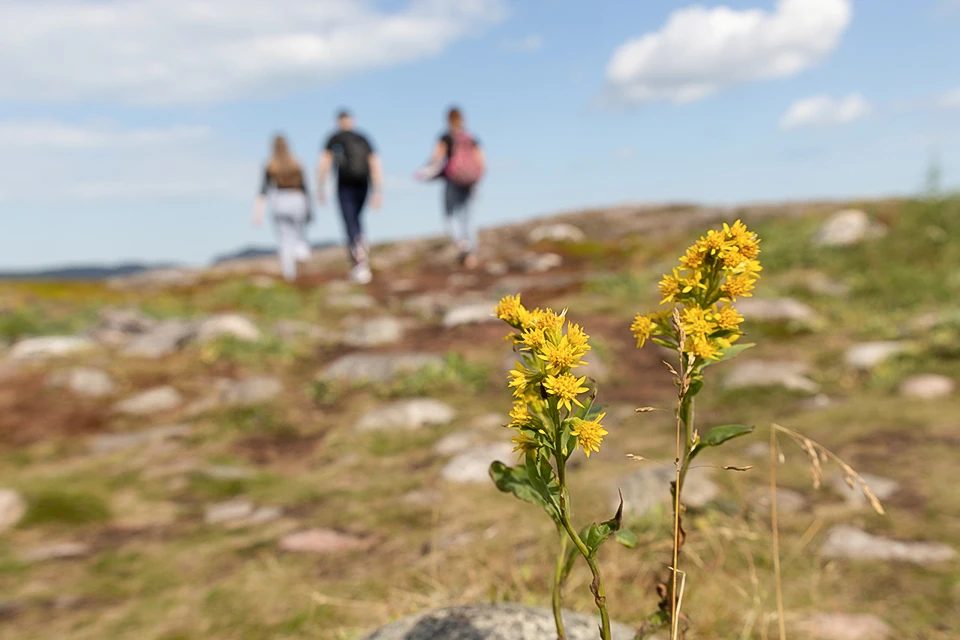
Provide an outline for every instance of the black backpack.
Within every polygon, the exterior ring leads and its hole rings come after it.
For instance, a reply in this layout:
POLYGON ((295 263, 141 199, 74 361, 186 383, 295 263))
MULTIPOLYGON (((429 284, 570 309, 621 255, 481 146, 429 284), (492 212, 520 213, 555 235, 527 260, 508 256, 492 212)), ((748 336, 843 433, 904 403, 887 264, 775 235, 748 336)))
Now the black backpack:
POLYGON ((370 177, 369 157, 370 149, 365 140, 360 135, 353 134, 343 136, 342 145, 337 154, 338 177, 340 181, 353 182, 367 182, 370 177))

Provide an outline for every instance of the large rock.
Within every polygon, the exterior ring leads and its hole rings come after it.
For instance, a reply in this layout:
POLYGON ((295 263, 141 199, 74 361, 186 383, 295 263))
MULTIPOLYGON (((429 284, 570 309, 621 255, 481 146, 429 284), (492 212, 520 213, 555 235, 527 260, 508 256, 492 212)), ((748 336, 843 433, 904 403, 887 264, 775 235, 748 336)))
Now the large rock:
POLYGON ((847 365, 860 370, 868 370, 877 367, 894 356, 907 350, 906 344, 899 341, 874 341, 855 345, 849 348, 844 357, 847 365))
POLYGON ((811 328, 820 322, 815 310, 808 305, 792 298, 744 298, 738 300, 735 305, 746 320, 767 323, 779 323, 802 328, 811 328))
POLYGON ((937 399, 949 396, 955 392, 956 384, 952 378, 936 374, 919 374, 909 378, 900 385, 899 392, 903 396, 925 400, 937 399))
MULTIPOLYGON (((549 610, 506 603, 464 605, 417 614, 388 625, 368 636, 363 640, 556 640, 557 634, 553 615, 549 610)), ((566 611, 562 613, 567 640, 594 640, 598 639, 598 617, 566 611)), ((635 637, 634 629, 614 622, 611 626, 613 640, 631 640, 635 637)))
POLYGON ((13 345, 9 352, 8 357, 15 361, 32 360, 48 358, 69 356, 91 350, 96 346, 94 342, 87 338, 76 336, 47 336, 23 339, 13 345))
POLYGON ((724 379, 724 386, 728 389, 757 388, 766 387, 782 387, 788 390, 814 394, 819 391, 819 385, 805 376, 809 369, 805 363, 788 361, 747 360, 735 362, 724 379))
POLYGON ((442 368, 446 360, 440 355, 414 352, 379 354, 353 353, 343 356, 329 365, 322 374, 321 378, 329 381, 368 382, 376 383, 389 381, 403 374, 410 374, 420 370, 433 367, 442 368))
POLYGON ((494 461, 500 461, 506 464, 511 464, 517 459, 517 455, 509 443, 504 442, 481 445, 467 449, 451 459, 441 472, 441 476, 446 480, 459 483, 490 483, 489 468, 494 461))
POLYGON ((17 525, 26 513, 26 503, 20 494, 13 489, 5 488, 0 488, 0 532, 5 531, 17 525))
POLYGON ((203 320, 198 324, 196 338, 197 342, 204 343, 225 337, 247 342, 256 342, 262 338, 262 333, 255 323, 246 317, 236 314, 219 314, 203 320))
POLYGON ((160 426, 140 431, 126 433, 104 434, 97 436, 90 441, 91 453, 102 454, 133 448, 160 444, 171 440, 187 438, 193 433, 193 427, 185 424, 160 426))
POLYGON ((573 225, 565 223, 550 224, 542 225, 532 229, 528 235, 529 242, 535 244, 544 241, 563 243, 565 242, 574 243, 583 242, 586 237, 582 230, 573 225))
POLYGON ((359 348, 366 348, 397 343, 402 339, 404 331, 403 323, 396 318, 389 316, 384 316, 377 318, 353 323, 344 331, 343 342, 349 346, 359 348))
POLYGON ((182 403, 182 398, 179 392, 171 386, 161 386, 144 391, 117 403, 114 407, 115 412, 130 415, 143 416, 170 411, 178 407, 182 403))
POLYGON ((328 529, 313 529, 285 535, 279 542, 279 548, 283 551, 295 553, 326 554, 340 554, 347 551, 363 549, 370 546, 370 540, 328 529))
POLYGON ((485 302, 475 302, 466 304, 455 306, 447 310, 444 316, 442 323, 444 328, 449 329, 460 326, 472 324, 491 323, 499 322, 499 320, 494 314, 495 303, 485 302))
POLYGON ((869 216, 861 210, 850 209, 836 212, 821 226, 814 239, 815 245, 827 247, 849 246, 857 244, 866 239, 881 236, 885 233, 885 227, 871 220, 869 216))
POLYGON ((48 380, 48 384, 57 387, 65 387, 77 395, 94 398, 105 397, 114 394, 116 386, 112 377, 104 371, 88 367, 74 367, 67 370, 53 373, 48 380))
POLYGON ((933 542, 908 542, 884 538, 870 534, 855 527, 844 525, 837 525, 829 531, 822 549, 823 555, 828 558, 883 561, 898 561, 924 565, 945 563, 956 557, 956 550, 944 544, 933 542))
MULTIPOLYGON (((623 498, 624 513, 637 517, 641 517, 662 506, 669 513, 672 509, 670 483, 675 479, 675 471, 672 467, 649 466, 619 477, 611 493, 611 510, 617 510, 621 493, 623 498)), ((689 470, 683 488, 682 500, 685 506, 694 509, 702 509, 711 501, 718 497, 720 490, 716 483, 711 479, 709 471, 703 468, 694 468, 689 470)))
POLYGON ((445 403, 429 398, 420 398, 397 401, 376 409, 362 417, 356 428, 361 431, 400 430, 412 430, 431 425, 442 425, 450 423, 456 415, 454 409, 445 403))
POLYGON ((159 323, 150 330, 131 339, 122 350, 122 354, 126 356, 153 359, 161 358, 175 353, 195 335, 196 327, 194 323, 184 320, 168 320, 159 323))
POLYGON ((184 410, 187 415, 196 416, 207 412, 229 407, 236 407, 253 406, 270 402, 282 394, 284 389, 282 382, 276 378, 264 376, 253 376, 237 380, 218 379, 213 382, 211 392, 207 395, 192 403, 184 410))
POLYGON ((893 637, 893 629, 887 624, 876 616, 868 614, 827 613, 820 612, 793 617, 790 625, 792 629, 821 640, 888 640, 893 637))

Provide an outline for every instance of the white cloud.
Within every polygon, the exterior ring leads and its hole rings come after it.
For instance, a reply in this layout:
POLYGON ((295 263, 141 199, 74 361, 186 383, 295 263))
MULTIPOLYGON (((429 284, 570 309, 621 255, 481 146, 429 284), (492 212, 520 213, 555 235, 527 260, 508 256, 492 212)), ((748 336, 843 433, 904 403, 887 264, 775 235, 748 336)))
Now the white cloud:
POLYGON ((724 6, 710 8, 696 5, 673 11, 661 29, 625 42, 614 53, 607 67, 608 101, 618 104, 635 104, 666 99, 678 103, 693 102, 733 85, 794 75, 818 63, 837 46, 851 19, 852 11, 850 0, 779 0, 772 12, 759 9, 737 10, 724 6))
POLYGON ((501 44, 501 48, 506 51, 514 53, 531 53, 542 49, 544 42, 543 37, 538 34, 531 34, 521 38, 504 40, 501 44))
POLYGON ((0 100, 25 101, 120 101, 126 103, 167 104, 197 103, 266 96, 321 84, 350 73, 394 66, 439 54, 453 42, 490 23, 501 20, 506 10, 502 0, 409 0, 402 9, 391 12, 378 9, 371 0, 273 0, 207 0, 192 2, 153 0, 122 2, 114 0, 0 0, 0 59, 17 62, 0 66, 0 100))
POLYGON ((825 127, 843 125, 868 116, 872 110, 870 104, 859 94, 851 94, 841 98, 834 98, 824 95, 813 96, 794 102, 787 110, 781 118, 779 124, 782 129, 792 129, 806 127, 825 127))
POLYGON ((198 126, 176 125, 164 128, 119 130, 115 128, 102 126, 83 126, 54 121, 0 121, 0 145, 11 147, 25 147, 37 149, 80 150, 112 148, 126 148, 164 144, 195 140, 209 136, 211 132, 210 128, 198 126))
POLYGON ((960 87, 959 87, 946 93, 938 100, 938 104, 941 108, 950 109, 960 109, 960 87))

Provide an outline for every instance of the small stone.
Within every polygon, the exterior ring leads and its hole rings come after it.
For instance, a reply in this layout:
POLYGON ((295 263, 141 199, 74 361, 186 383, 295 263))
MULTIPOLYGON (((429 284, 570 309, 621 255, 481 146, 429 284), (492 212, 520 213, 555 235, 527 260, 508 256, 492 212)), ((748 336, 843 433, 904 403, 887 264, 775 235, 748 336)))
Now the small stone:
POLYGON ((492 443, 469 448, 451 459, 441 472, 442 479, 458 483, 490 483, 489 468, 494 461, 500 461, 510 465, 516 458, 516 454, 509 443, 492 443))
POLYGON ((429 368, 442 369, 446 360, 440 355, 427 353, 407 352, 405 353, 381 354, 353 353, 341 357, 328 366, 320 377, 325 380, 331 381, 336 380, 348 382, 367 382, 378 383, 390 381, 398 376, 429 368))
POLYGON ((780 323, 805 328, 809 328, 819 323, 819 317, 815 310, 806 304, 791 298, 746 298, 737 300, 736 307, 746 320, 767 323, 780 323))
POLYGON ((543 241, 562 243, 577 243, 585 241, 585 235, 582 230, 573 225, 565 223, 557 223, 538 226, 529 232, 528 239, 531 244, 536 244, 543 241))
POLYGON ((13 345, 9 352, 8 357, 16 361, 33 360, 74 355, 93 349, 96 345, 91 339, 75 336, 44 336, 46 337, 27 338, 19 341, 13 345))
POLYGON ((253 376, 234 381, 223 390, 222 401, 225 406, 249 406, 268 403, 281 395, 284 389, 282 382, 276 378, 265 376, 253 376))
POLYGON ((27 509, 26 503, 22 497, 17 491, 7 488, 0 488, 0 533, 12 528, 18 524, 25 514, 27 509))
POLYGON ((137 447, 159 444, 170 440, 188 438, 193 432, 192 425, 179 424, 177 425, 167 425, 129 433, 105 434, 94 437, 90 444, 91 452, 95 454, 104 454, 137 447))
POLYGON ((956 385, 953 379, 946 376, 935 374, 920 374, 909 378, 900 385, 899 391, 901 395, 924 400, 932 400, 947 397, 954 393, 956 385))
POLYGON ((450 329, 465 325, 487 323, 495 323, 500 321, 494 314, 495 303, 485 302, 478 302, 455 306, 447 310, 442 322, 443 328, 450 329))
POLYGON ((776 361, 749 360, 736 362, 726 375, 723 382, 726 389, 758 388, 765 387, 782 387, 788 390, 814 394, 819 391, 819 385, 805 376, 809 368, 805 363, 788 361, 776 361))
POLYGON ((363 549, 370 546, 369 540, 327 529, 312 529, 306 531, 285 535, 279 542, 279 548, 283 551, 295 553, 328 554, 336 554, 348 551, 363 549))
POLYGON ((208 506, 205 511, 204 520, 207 524, 219 524, 234 520, 240 520, 248 518, 254 514, 255 508, 252 502, 245 500, 229 500, 231 501, 222 502, 208 506))
POLYGON ((122 350, 122 354, 126 356, 150 359, 158 359, 175 353, 195 335, 196 328, 193 323, 183 320, 168 320, 158 324, 145 333, 136 336, 130 340, 122 350))
POLYGON ((847 365, 860 370, 867 370, 877 367, 892 357, 905 351, 906 347, 905 343, 898 341, 874 341, 855 345, 848 349, 845 355, 845 361, 847 365))
POLYGON ((868 614, 822 613, 814 613, 796 617, 791 625, 795 630, 821 640, 888 640, 893 637, 893 629, 887 624, 876 616, 868 614))
POLYGON ((339 340, 339 336, 334 332, 326 330, 324 327, 306 322, 288 319, 279 321, 273 325, 272 330, 275 335, 283 340, 290 342, 301 341, 314 343, 319 342, 333 343, 339 340))
POLYGON ((851 246, 859 243, 868 238, 884 236, 885 228, 877 223, 873 222, 864 211, 853 209, 839 211, 833 214, 821 227, 814 238, 814 242, 817 246, 828 247, 838 247, 851 246))
POLYGON ((956 550, 942 543, 930 542, 907 542, 879 537, 848 525, 837 525, 829 531, 822 549, 823 555, 828 558, 883 561, 900 561, 923 565, 937 564, 949 561, 956 557, 956 550))
POLYGON ((398 319, 388 316, 373 319, 351 324, 344 333, 343 342, 349 346, 359 348, 366 348, 397 343, 402 339, 404 331, 403 325, 398 319))
POLYGON ((246 342, 256 342, 262 338, 262 333, 255 323, 243 316, 236 314, 219 314, 201 321, 197 327, 196 339, 200 344, 227 337, 246 342))
POLYGON ((170 411, 178 407, 182 402, 182 398, 179 392, 171 386, 160 386, 145 391, 117 403, 114 407, 115 412, 130 415, 143 416, 170 411))
MULTIPOLYGON (((616 511, 621 493, 623 498, 624 514, 630 514, 636 517, 642 517, 660 506, 671 512, 670 484, 675 478, 674 468, 648 466, 620 477, 611 494, 611 508, 616 511)), ((702 509, 711 501, 718 497, 720 490, 706 469, 694 468, 688 471, 683 490, 683 504, 692 509, 702 509)))
POLYGON ((21 559, 26 563, 36 563, 80 558, 89 555, 91 550, 89 546, 85 544, 77 542, 62 542, 43 546, 29 550, 22 554, 21 559))
MULTIPOLYGON (((806 509, 807 504, 807 500, 800 492, 787 488, 778 487, 776 491, 777 501, 777 511, 781 514, 792 514, 800 512, 806 509)), ((769 514, 771 507, 770 492, 768 488, 759 488, 751 494, 752 499, 750 507, 752 511, 762 514, 769 514)))
POLYGON ((401 430, 413 430, 432 425, 442 425, 450 423, 456 415, 455 409, 440 401, 428 398, 419 398, 397 401, 376 409, 363 416, 357 425, 358 431, 401 430))
POLYGON ((461 431, 449 435, 443 438, 433 446, 433 450, 437 455, 446 457, 457 454, 469 448, 476 441, 477 437, 475 433, 468 431, 461 431))
MULTIPOLYGON (((844 498, 846 502, 852 506, 861 507, 868 505, 868 501, 859 484, 855 482, 853 487, 847 484, 842 474, 835 474, 830 477, 830 486, 833 491, 844 498)), ((894 480, 866 473, 860 475, 874 494, 881 502, 890 498, 900 489, 900 483, 894 480)))
POLYGON ((47 382, 52 386, 59 387, 65 387, 77 395, 94 398, 98 398, 111 395, 115 392, 116 386, 110 375, 98 369, 87 367, 74 367, 68 370, 57 372, 51 375, 47 382))
POLYGON ((521 269, 528 273, 543 273, 562 266, 563 262, 562 256, 554 253, 546 253, 544 254, 535 254, 525 257, 520 264, 521 269))

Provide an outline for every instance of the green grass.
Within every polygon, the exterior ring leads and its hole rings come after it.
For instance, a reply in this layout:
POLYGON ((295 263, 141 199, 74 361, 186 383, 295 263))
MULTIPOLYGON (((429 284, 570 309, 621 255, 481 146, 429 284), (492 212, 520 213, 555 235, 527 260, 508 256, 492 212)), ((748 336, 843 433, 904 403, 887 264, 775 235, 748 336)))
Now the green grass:
POLYGON ((457 353, 448 353, 442 366, 429 366, 404 376, 389 384, 379 386, 374 390, 379 396, 387 398, 399 398, 425 396, 456 392, 481 393, 488 387, 492 373, 489 367, 467 361, 463 356, 457 353))
POLYGON ((46 525, 79 525, 104 522, 110 519, 111 513, 107 503, 99 495, 81 491, 62 489, 46 489, 27 493, 28 510, 19 525, 23 528, 46 525))

